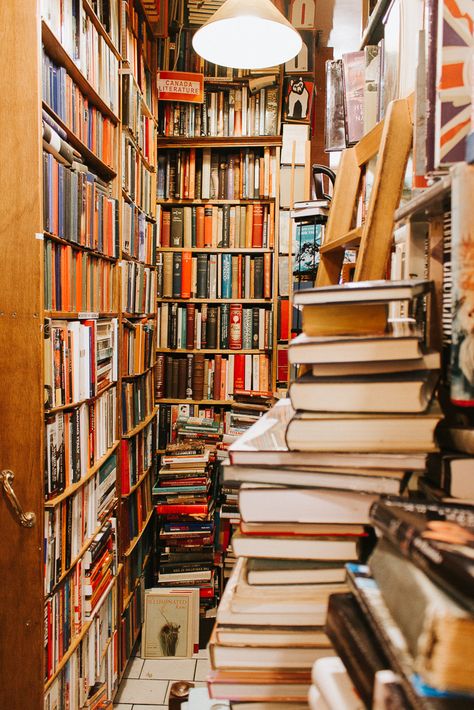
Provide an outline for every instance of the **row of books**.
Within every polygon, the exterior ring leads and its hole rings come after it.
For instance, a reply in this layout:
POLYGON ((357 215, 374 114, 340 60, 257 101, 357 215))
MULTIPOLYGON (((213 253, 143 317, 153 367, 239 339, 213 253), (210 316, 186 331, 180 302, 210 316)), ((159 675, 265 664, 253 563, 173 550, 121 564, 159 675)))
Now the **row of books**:
POLYGON ((149 218, 154 219, 155 213, 155 190, 154 175, 143 161, 141 153, 137 148, 132 138, 124 130, 122 133, 122 187, 127 197, 137 205, 141 211, 145 213, 149 218))
POLYGON ((230 200, 251 199, 262 199, 276 196, 276 164, 275 149, 267 148, 217 149, 206 148, 200 149, 165 149, 159 151, 157 169, 157 199, 226 199, 230 200))
POLYGON ((122 32, 121 43, 121 52, 123 61, 127 63, 131 71, 136 78, 139 85, 143 93, 147 99, 148 106, 152 109, 152 103, 148 100, 150 89, 151 69, 154 65, 153 47, 154 47, 153 39, 148 29, 147 22, 143 13, 135 7, 133 3, 128 3, 122 6, 121 28, 122 32))
POLYGON ((132 314, 152 314, 156 312, 156 300, 157 278, 156 270, 152 267, 148 267, 143 264, 132 261, 126 261, 124 260, 120 262, 120 268, 122 273, 121 294, 122 312, 132 314))
POLYGON ((50 108, 88 149, 110 167, 116 166, 116 153, 117 149, 115 129, 110 119, 102 114, 83 94, 65 68, 57 65, 45 52, 43 47, 42 82, 42 92, 43 100, 50 108))
MULTIPOLYGON (((159 422, 157 435, 158 437, 158 450, 161 451, 165 450, 169 444, 175 444, 177 441, 177 434, 176 423, 179 416, 205 418, 210 418, 220 423, 222 418, 220 411, 209 405, 181 403, 179 404, 164 404, 158 402, 157 406, 158 410, 158 418, 159 422)), ((158 390, 155 399, 159 400, 159 388, 158 390)))
POLYGON ((270 299, 272 295, 272 254, 268 252, 260 255, 221 253, 199 253, 195 257, 191 251, 163 253, 158 263, 159 297, 166 298, 196 298, 215 299, 225 298, 270 299))
POLYGON ((44 296, 45 310, 64 312, 97 313, 112 313, 118 311, 115 290, 115 280, 116 268, 115 263, 101 258, 90 253, 45 239, 45 267, 44 296))
POLYGON ((150 468, 154 460, 156 448, 156 433, 157 419, 155 418, 142 430, 135 436, 129 439, 122 439, 121 444, 121 495, 129 494, 131 490, 138 482, 141 478, 150 468))
MULTIPOLYGON (((118 641, 116 617, 117 597, 116 587, 113 587, 95 616, 85 636, 66 663, 63 671, 55 678, 46 692, 44 700, 44 710, 53 710, 60 707, 62 703, 71 708, 97 708, 97 703, 104 702, 98 707, 102 710, 109 708, 104 699, 110 698, 118 676, 118 641)), ((48 668, 45 674, 51 676, 52 654, 47 657, 48 668)))
POLYGON ((201 354, 189 354, 185 357, 158 355, 156 369, 157 382, 156 387, 157 398, 185 399, 196 400, 227 400, 231 399, 235 391, 242 390, 261 392, 268 392, 270 383, 270 357, 265 354, 231 354, 227 356, 219 354, 207 358, 201 354))
POLYGON ((142 374, 153 365, 155 360, 156 338, 156 325, 154 320, 144 319, 139 322, 124 321, 122 345, 121 370, 123 376, 130 376, 142 374))
POLYGON ((45 335, 45 382, 48 407, 55 407, 77 403, 95 396, 117 379, 117 360, 118 328, 117 319, 111 319, 64 321, 48 319, 45 335))
MULTIPOLYGON (((66 4, 61 0, 46 0, 42 5, 42 16, 51 29, 53 33, 87 80, 113 112, 117 114, 119 107, 119 62, 112 50, 108 46, 106 40, 101 36, 81 3, 74 4, 70 3, 66 4)), ((118 34, 118 14, 114 12, 111 16, 115 19, 111 23, 114 34, 118 34)))
POLYGON ((151 489, 153 470, 128 497, 125 504, 121 506, 120 520, 121 524, 121 541, 123 541, 123 548, 126 552, 133 541, 139 536, 150 519, 153 510, 151 489))
POLYGON ((145 213, 140 210, 136 205, 123 199, 122 206, 122 250, 128 255, 146 264, 151 265, 155 263, 157 238, 157 226, 155 222, 150 220, 145 213))
POLYGON ((134 137, 141 152, 150 165, 154 164, 155 160, 155 144, 156 136, 155 123, 152 117, 149 116, 147 110, 143 108, 143 96, 131 73, 125 72, 122 76, 121 117, 122 127, 128 128, 133 137, 134 137))
MULTIPOLYGON (((60 695, 61 700, 69 697, 78 704, 70 707, 87 707, 87 697, 97 682, 106 678, 111 684, 117 679, 117 661, 114 643, 109 644, 109 650, 105 651, 109 639, 116 639, 116 627, 117 605, 116 588, 110 583, 110 589, 93 618, 92 623, 84 639, 73 653, 67 663, 64 674, 60 674, 53 683, 46 697, 51 709, 58 706, 53 704, 59 693, 63 691, 65 696, 60 695), (108 638, 103 640, 108 631, 108 638)), ((61 594, 56 594, 47 600, 45 607, 45 681, 51 678, 76 637, 80 634, 87 621, 82 613, 81 581, 78 577, 76 584, 70 576, 65 580, 61 594)), ((77 566, 80 571, 80 561, 77 566)))
POLYGON ((159 208, 158 216, 160 231, 160 247, 233 248, 266 248, 273 245, 274 237, 274 205, 256 202, 250 205, 222 206, 213 205, 189 206, 176 206, 169 209, 159 208))
POLYGON ((154 390, 153 371, 148 371, 147 373, 132 380, 122 382, 122 434, 125 435, 137 426, 149 416, 153 412, 154 390))
POLYGON ((236 86, 217 86, 207 85, 204 92, 203 104, 194 104, 175 102, 161 102, 159 106, 158 119, 158 133, 164 136, 198 137, 203 136, 272 136, 278 134, 279 87, 260 88, 256 93, 252 93, 247 85, 236 86))
POLYGON ((46 150, 43 154, 43 222, 45 231, 78 245, 115 258, 119 256, 120 246, 118 224, 118 201, 110 195, 109 187, 104 183, 82 163, 73 158, 70 166, 63 164, 46 150))
MULTIPOLYGON (((112 454, 96 473, 94 477, 89 480, 72 495, 68 497, 52 508, 46 508, 44 526, 45 562, 45 594, 51 593, 76 563, 79 557, 83 557, 84 544, 91 543, 84 555, 89 555, 92 548, 92 540, 98 533, 98 529, 102 529, 105 518, 116 500, 117 455, 112 454)), ((107 523, 106 527, 110 528, 111 524, 107 523)))
POLYGON ((223 304, 216 306, 189 304, 183 305, 162 303, 158 309, 158 347, 162 349, 193 350, 219 349, 228 350, 250 350, 254 349, 265 350, 272 348, 273 327, 273 317, 270 309, 262 307, 247 307, 240 304, 223 304))
POLYGON ((117 396, 116 387, 112 387, 91 402, 85 403, 71 410, 58 412, 52 415, 47 415, 45 422, 45 499, 52 499, 70 486, 85 478, 92 466, 110 451, 116 440, 117 434, 117 419, 116 414, 117 396))

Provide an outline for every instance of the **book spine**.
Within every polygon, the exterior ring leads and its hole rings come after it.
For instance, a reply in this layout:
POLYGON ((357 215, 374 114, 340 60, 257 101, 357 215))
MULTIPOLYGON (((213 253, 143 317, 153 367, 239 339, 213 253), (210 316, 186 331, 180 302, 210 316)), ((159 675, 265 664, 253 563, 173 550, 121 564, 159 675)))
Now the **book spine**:
POLYGON ((226 254, 219 255, 221 259, 221 298, 232 298, 232 255, 228 253, 224 253, 226 254))
POLYGON ((242 304, 230 304, 230 311, 229 342, 229 349, 238 350, 242 348, 242 304))
POLYGON ((193 395, 193 383, 194 361, 194 354, 188 354, 186 360, 186 384, 185 397, 188 399, 192 399, 193 395))
POLYGON ((230 308, 230 304, 222 304, 220 307, 220 349, 229 349, 229 330, 230 308))
POLYGON ((206 298, 208 294, 208 255, 200 253, 197 257, 197 298, 206 298))
POLYGON ((155 371, 155 398, 158 399, 163 398, 165 390, 164 388, 165 376, 165 354, 159 354, 156 356, 155 371))
POLYGON ((173 275, 172 296, 175 298, 180 298, 182 291, 182 254, 176 252, 172 254, 173 260, 173 275))
POLYGON ((207 320, 206 335, 207 349, 217 349, 217 320, 218 308, 215 306, 209 306, 207 310, 207 320))
POLYGON ((193 349, 195 345, 195 321, 196 309, 195 304, 186 304, 186 349, 193 349))

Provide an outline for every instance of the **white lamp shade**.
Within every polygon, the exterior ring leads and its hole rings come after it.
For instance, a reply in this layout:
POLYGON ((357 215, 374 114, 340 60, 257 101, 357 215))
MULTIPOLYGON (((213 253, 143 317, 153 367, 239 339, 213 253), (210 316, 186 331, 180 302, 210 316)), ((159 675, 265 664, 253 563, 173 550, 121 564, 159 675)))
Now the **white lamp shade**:
POLYGON ((194 50, 206 60, 212 63, 233 68, 250 69, 262 69, 286 62, 298 54, 302 46, 302 39, 290 23, 273 4, 270 0, 227 0, 195 34, 192 42, 194 50))

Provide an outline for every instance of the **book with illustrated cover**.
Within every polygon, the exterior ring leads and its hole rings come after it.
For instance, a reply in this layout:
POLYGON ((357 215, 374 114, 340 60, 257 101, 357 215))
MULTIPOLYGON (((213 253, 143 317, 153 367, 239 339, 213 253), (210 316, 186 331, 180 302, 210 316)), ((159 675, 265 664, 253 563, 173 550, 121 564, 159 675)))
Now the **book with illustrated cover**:
POLYGON ((342 60, 326 60, 326 92, 327 96, 326 107, 325 134, 325 151, 327 152, 343 150, 346 146, 344 93, 342 71, 342 60))

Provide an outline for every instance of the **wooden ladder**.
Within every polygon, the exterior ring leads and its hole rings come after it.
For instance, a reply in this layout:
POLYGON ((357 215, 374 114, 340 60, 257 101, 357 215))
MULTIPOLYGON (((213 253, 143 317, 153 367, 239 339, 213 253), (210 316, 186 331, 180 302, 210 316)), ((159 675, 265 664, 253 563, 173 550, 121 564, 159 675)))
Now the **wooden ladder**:
POLYGON ((379 123, 355 146, 343 151, 334 190, 323 244, 320 249, 320 260, 315 286, 324 286, 339 283, 345 249, 357 250, 354 280, 384 279, 391 249, 394 223, 394 214, 400 200, 407 163, 412 143, 412 115, 413 101, 410 97, 390 102, 384 121, 379 123), (368 204, 366 220, 363 225, 352 229, 364 166, 377 155, 373 187, 368 204))

